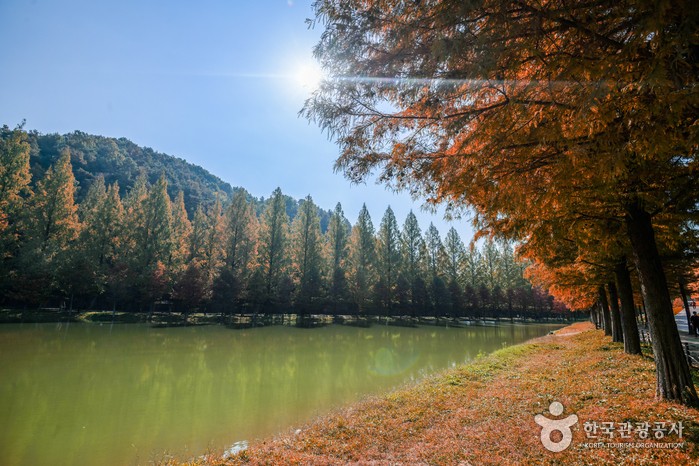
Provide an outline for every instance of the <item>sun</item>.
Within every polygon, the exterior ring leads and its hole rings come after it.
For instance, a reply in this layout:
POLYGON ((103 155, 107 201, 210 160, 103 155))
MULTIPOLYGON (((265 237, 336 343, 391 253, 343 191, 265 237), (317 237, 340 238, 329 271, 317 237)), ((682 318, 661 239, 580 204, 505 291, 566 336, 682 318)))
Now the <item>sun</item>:
POLYGON ((300 87, 312 91, 318 88, 321 82, 325 77, 322 68, 314 61, 305 63, 298 66, 294 75, 295 80, 300 87))

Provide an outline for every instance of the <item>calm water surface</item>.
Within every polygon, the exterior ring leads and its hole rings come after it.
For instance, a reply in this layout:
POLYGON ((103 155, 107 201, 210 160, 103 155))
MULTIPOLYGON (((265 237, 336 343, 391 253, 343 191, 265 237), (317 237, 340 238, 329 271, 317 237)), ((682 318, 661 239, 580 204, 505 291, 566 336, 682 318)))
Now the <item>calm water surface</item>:
POLYGON ((233 331, 219 326, 156 329, 145 325, 46 324, 0 325, 0 465, 113 465, 146 464, 172 455, 184 459, 223 449, 238 441, 254 439, 279 433, 369 394, 379 393, 438 370, 466 361, 477 355, 548 333, 561 325, 505 325, 494 327, 441 328, 435 327, 406 328, 379 326, 360 328, 335 326, 305 330, 281 326, 233 331))

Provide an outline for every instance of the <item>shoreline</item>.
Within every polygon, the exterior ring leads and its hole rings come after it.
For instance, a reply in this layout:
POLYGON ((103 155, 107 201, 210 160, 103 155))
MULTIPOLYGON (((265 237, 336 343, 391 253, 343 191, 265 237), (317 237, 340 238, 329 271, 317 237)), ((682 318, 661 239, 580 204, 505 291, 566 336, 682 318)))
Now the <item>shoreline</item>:
POLYGON ((267 439, 255 441, 224 459, 221 451, 184 463, 171 462, 166 464, 215 465, 264 464, 567 464, 690 464, 699 462, 699 410, 654 399, 655 379, 654 366, 647 350, 642 357, 624 354, 622 345, 614 342, 589 323, 578 322, 548 335, 502 349, 464 365, 436 374, 405 388, 350 405, 295 430, 267 439), (564 406, 563 418, 574 413, 578 418, 572 429, 572 443, 565 450, 555 453, 546 449, 541 440, 541 427, 533 420, 537 414, 558 420, 548 409, 556 400, 564 406), (627 422, 632 428, 628 437, 620 437, 627 422), (681 425, 682 435, 678 435, 677 425, 681 425), (592 434, 592 426, 597 426, 596 435, 592 434))
POLYGON ((102 324, 107 323, 120 324, 145 323, 160 327, 172 327, 214 325, 222 325, 232 328, 247 328, 274 325, 293 325, 301 327, 317 327, 333 324, 353 326, 390 325, 408 327, 420 325, 447 325, 457 327, 475 325, 497 325, 507 323, 547 323, 566 324, 583 321, 579 319, 551 318, 491 317, 461 316, 463 317, 437 316, 383 315, 317 314, 245 314, 157 312, 99 311, 73 311, 49 308, 43 309, 0 309, 0 325, 9 324, 54 323, 80 322, 102 324))

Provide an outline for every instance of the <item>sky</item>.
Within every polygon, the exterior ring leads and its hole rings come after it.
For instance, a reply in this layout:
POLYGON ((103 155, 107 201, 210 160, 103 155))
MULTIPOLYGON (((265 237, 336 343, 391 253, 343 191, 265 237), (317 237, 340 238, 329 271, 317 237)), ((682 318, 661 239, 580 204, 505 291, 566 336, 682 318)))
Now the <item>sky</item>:
POLYGON ((301 69, 313 68, 312 50, 323 28, 309 29, 305 19, 313 17, 312 0, 210 0, 190 1, 130 0, 110 1, 78 0, 0 0, 0 123, 13 127, 26 120, 25 129, 35 129, 42 133, 65 133, 77 130, 92 134, 129 139, 136 143, 201 166, 232 185, 245 187, 252 195, 268 197, 276 187, 296 199, 310 195, 320 207, 331 210, 340 201, 346 216, 353 224, 364 202, 377 229, 388 204, 392 207, 401 226, 410 209, 417 215, 423 232, 434 221, 443 238, 452 225, 467 242, 472 235, 468 220, 446 222, 440 213, 433 215, 421 209, 423 200, 414 200, 406 193, 395 193, 371 181, 363 185, 353 185, 332 167, 340 151, 317 126, 297 115, 313 88, 297 79, 301 69))

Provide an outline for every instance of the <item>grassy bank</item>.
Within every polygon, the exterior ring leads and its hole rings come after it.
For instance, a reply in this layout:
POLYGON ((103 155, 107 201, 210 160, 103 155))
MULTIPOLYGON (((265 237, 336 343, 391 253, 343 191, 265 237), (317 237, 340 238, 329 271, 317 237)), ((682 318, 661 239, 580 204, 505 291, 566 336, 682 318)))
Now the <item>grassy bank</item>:
POLYGON ((577 323, 556 333, 525 344, 507 348, 404 389, 353 405, 297 430, 266 441, 253 442, 249 449, 225 460, 218 453, 196 464, 385 464, 663 464, 699 464, 699 410, 654 400, 655 367, 649 356, 631 356, 623 353, 622 348, 587 323, 577 323), (575 413, 579 420, 573 427, 573 441, 566 450, 556 453, 545 450, 540 439, 541 428, 533 420, 537 413, 557 420, 575 413), (601 427, 603 422, 614 423, 613 438, 598 430, 596 438, 588 438, 584 426, 595 422, 601 427), (560 401, 566 409, 561 416, 552 416, 547 409, 553 401, 560 401), (633 429, 628 439, 619 438, 625 422, 632 422, 633 429), (671 423, 683 423, 682 437, 669 431, 671 423), (641 438, 643 428, 636 430, 644 421, 650 424, 648 439, 641 438), (678 448, 663 448, 646 442, 684 444, 678 448), (663 439, 654 439, 654 427, 667 434, 663 439), (604 449, 590 443, 606 443, 604 449), (626 443, 609 447, 610 443, 626 443))

